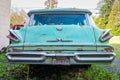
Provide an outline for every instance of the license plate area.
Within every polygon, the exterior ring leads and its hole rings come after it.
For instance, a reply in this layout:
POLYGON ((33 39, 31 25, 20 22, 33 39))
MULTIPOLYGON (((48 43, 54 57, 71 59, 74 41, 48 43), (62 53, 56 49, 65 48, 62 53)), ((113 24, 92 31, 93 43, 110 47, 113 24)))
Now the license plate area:
POLYGON ((70 63, 70 58, 68 57, 56 57, 52 58, 52 64, 57 65, 69 65, 70 63))

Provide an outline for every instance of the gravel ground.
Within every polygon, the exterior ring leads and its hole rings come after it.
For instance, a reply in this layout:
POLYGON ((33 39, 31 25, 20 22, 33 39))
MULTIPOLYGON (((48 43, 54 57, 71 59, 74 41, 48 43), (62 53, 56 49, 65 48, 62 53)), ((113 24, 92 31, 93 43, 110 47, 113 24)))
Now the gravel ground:
POLYGON ((116 58, 115 59, 112 64, 115 65, 115 66, 117 72, 119 70, 120 72, 120 59, 116 58))
POLYGON ((115 58, 111 65, 105 65, 105 68, 109 71, 116 72, 120 72, 120 59, 116 58, 115 58))
POLYGON ((120 68, 120 59, 116 58, 115 59, 113 62, 113 64, 114 64, 118 67, 120 68))

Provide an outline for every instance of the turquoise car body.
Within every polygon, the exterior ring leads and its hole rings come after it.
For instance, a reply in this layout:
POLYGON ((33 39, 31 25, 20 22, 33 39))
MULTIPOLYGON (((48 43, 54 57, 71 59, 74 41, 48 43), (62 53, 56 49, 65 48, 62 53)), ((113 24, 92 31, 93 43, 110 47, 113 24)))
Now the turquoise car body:
POLYGON ((110 46, 108 42, 109 40, 112 36, 109 32, 111 30, 104 30, 97 28, 92 20, 90 11, 85 9, 67 8, 65 9, 47 9, 35 10, 31 10, 28 14, 30 17, 29 24, 25 26, 18 30, 10 30, 11 35, 13 36, 9 35, 8 38, 10 39, 11 43, 8 48, 6 56, 9 62, 15 63, 30 64, 52 65, 74 65, 93 64, 104 64, 111 63, 114 59, 115 58, 114 49, 110 46))

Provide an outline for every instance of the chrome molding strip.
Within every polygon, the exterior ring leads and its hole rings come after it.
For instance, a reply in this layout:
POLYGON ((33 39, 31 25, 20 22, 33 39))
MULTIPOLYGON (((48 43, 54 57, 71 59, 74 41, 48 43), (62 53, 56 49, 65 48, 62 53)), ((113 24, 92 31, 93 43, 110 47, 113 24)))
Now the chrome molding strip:
POLYGON ((81 52, 67 53, 53 53, 39 52, 8 52, 6 55, 7 59, 10 61, 26 61, 24 62, 29 61, 43 61, 47 58, 45 57, 73 57, 76 61, 80 62, 81 61, 85 62, 86 61, 112 61, 115 57, 114 53, 112 52, 81 52), (103 57, 100 57, 101 54, 103 57), (97 57, 94 57, 95 56, 97 57))

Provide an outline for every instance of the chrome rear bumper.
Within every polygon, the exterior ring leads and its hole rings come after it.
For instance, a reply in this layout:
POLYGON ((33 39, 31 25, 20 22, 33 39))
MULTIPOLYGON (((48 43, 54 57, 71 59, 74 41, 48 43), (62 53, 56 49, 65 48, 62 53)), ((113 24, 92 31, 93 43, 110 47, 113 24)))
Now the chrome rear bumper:
POLYGON ((71 52, 67 53, 69 52, 65 53, 67 52, 59 53, 54 53, 38 52, 8 52, 6 55, 7 58, 9 62, 17 63, 28 64, 50 64, 51 66, 50 59, 53 57, 69 57, 70 59, 70 65, 83 64, 92 64, 96 63, 95 64, 99 63, 103 63, 107 64, 105 63, 110 63, 114 60, 115 56, 116 55, 112 52, 93 52, 95 51, 91 52, 92 51, 88 52, 87 51, 85 52, 71 52))

